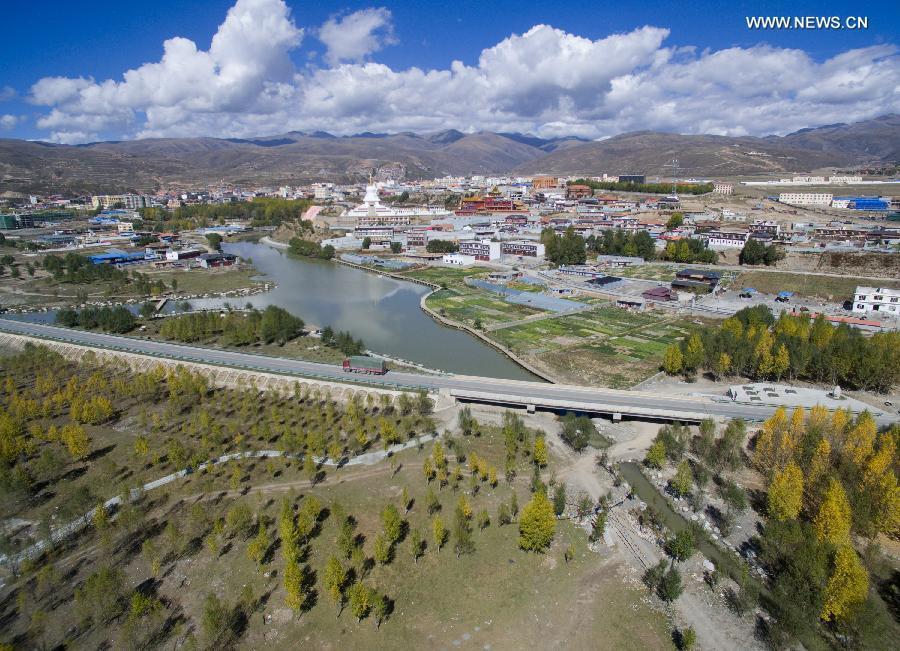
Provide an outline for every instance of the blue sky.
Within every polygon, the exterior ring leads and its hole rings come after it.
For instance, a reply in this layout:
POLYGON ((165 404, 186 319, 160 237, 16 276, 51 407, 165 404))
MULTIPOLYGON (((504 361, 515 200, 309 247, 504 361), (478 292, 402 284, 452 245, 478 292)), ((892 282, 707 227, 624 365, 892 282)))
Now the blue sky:
MULTIPOLYGON (((204 53, 236 0, 103 2, 18 2, 5 10, 4 46, 0 51, 0 136, 70 141, 141 136, 276 133, 293 128, 324 128, 341 133, 357 130, 433 130, 443 124, 469 130, 510 128, 553 136, 566 130, 595 138, 642 126, 669 130, 750 133, 780 132, 842 115, 854 120, 897 110, 899 3, 819 2, 624 2, 448 2, 320 3, 274 0, 240 0, 236 9, 255 17, 274 15, 272 28, 284 37, 273 46, 261 42, 258 62, 255 50, 242 53, 257 69, 211 80, 208 96, 199 101, 174 86, 166 90, 147 88, 159 75, 141 78, 139 91, 123 82, 123 73, 160 60, 165 40, 178 36, 191 40, 204 53), (748 30, 747 16, 867 16, 867 30, 748 30), (739 72, 758 59, 765 74, 801 74, 803 83, 748 93, 722 79, 692 87, 691 81, 734 67, 739 72), (556 67, 522 79, 503 93, 495 90, 543 59, 541 47, 556 67), (86 79, 65 93, 47 83, 36 96, 33 85, 43 78, 86 79), (668 74, 680 81, 665 82, 678 101, 649 96, 668 74), (479 65, 483 53, 504 44, 493 67, 479 65), (518 42, 509 38, 527 34, 536 25, 548 25, 556 29, 518 42), (403 73, 412 67, 449 77, 435 81, 403 73), (467 95, 468 88, 477 95, 461 100, 469 109, 446 110, 447 102, 467 95), (343 44, 370 36, 369 46, 342 52, 343 44), (404 96, 421 102, 420 112, 402 107, 404 96), (604 43, 613 34, 627 35, 626 44, 604 43), (727 102, 736 92, 741 98, 738 115, 727 102), (663 34, 636 32, 645 25, 668 31, 663 34), (331 45, 320 30, 330 21, 331 45), (450 63, 459 60, 467 70, 454 72, 450 63), (633 106, 647 97, 647 107, 640 113, 633 106), (598 76, 589 67, 593 65, 610 71, 598 76), (691 111, 692 121, 677 117, 691 111), (105 117, 102 102, 112 107, 105 117)), ((221 46, 211 65, 217 71, 228 56, 221 46)), ((208 88, 200 71, 184 82, 208 88)), ((749 76, 740 82, 765 86, 767 77, 749 76)), ((240 38, 234 37, 229 47, 240 48, 240 38)))

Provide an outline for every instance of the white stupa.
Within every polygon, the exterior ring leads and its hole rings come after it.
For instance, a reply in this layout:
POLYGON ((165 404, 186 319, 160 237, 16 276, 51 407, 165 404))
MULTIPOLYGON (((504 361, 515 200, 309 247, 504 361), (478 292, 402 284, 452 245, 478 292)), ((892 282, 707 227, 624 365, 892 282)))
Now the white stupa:
POLYGON ((433 217, 443 218, 453 215, 450 211, 440 207, 421 206, 411 207, 398 207, 383 205, 380 201, 377 185, 370 181, 367 185, 363 203, 348 211, 347 216, 356 220, 358 225, 409 225, 412 219, 418 217, 433 217))

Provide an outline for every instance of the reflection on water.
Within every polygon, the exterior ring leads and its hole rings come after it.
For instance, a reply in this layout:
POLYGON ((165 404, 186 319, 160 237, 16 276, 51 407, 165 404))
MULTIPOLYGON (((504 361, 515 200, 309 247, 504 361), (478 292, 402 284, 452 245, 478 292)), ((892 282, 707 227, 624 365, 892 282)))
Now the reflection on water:
MULTIPOLYGON (((429 367, 456 373, 522 380, 538 379, 494 349, 466 333, 439 325, 420 309, 420 297, 429 291, 426 287, 381 276, 333 263, 299 259, 262 244, 250 243, 223 244, 227 252, 251 259, 260 272, 277 283, 277 287, 269 293, 231 300, 232 306, 241 307, 247 302, 258 308, 271 304, 277 305, 304 319, 308 324, 321 327, 329 324, 337 330, 347 330, 363 340, 371 350, 417 362, 429 367)), ((220 299, 195 299, 190 302, 196 308, 212 308, 221 306, 227 301, 220 299)))

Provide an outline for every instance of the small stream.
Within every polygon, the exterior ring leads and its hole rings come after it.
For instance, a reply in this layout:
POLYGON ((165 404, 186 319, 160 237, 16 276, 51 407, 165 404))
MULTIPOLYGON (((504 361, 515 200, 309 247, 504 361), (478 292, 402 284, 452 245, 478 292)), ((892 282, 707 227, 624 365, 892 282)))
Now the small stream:
MULTIPOLYGON (((641 500, 654 508, 665 526, 673 532, 679 532, 689 527, 690 521, 674 511, 666 499, 662 496, 654 485, 645 477, 637 463, 633 462, 624 462, 619 465, 620 473, 641 500)), ((734 558, 726 558, 727 553, 704 537, 701 537, 697 542, 697 547, 701 553, 715 563, 716 567, 723 570, 734 565, 734 558)))

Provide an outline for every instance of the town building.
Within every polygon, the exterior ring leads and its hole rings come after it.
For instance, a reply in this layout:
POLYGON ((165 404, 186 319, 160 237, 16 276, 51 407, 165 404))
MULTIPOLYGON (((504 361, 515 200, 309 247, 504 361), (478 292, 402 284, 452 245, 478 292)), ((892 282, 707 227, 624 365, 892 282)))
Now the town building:
POLYGON ((590 186, 581 184, 572 184, 567 186, 566 191, 566 199, 580 199, 593 196, 593 190, 590 186))
POLYGON ((833 194, 829 193, 806 193, 788 192, 778 194, 778 201, 785 204, 797 206, 830 206, 833 199, 833 194))
POLYGON ((746 232, 709 231, 705 236, 708 248, 713 249, 743 248, 750 235, 746 232))
POLYGON ((734 191, 734 186, 732 183, 718 182, 714 183, 713 194, 732 195, 734 191))
POLYGON ((900 290, 888 288, 879 288, 863 286, 858 286, 854 296, 852 312, 857 314, 875 312, 885 313, 896 316, 900 315, 900 290))
POLYGON ((649 302, 674 302, 678 300, 678 296, 676 291, 668 287, 662 286, 658 286, 645 291, 642 293, 642 297, 649 302))
POLYGON ((459 252, 461 255, 474 257, 477 261, 486 261, 499 260, 501 253, 501 243, 488 240, 465 240, 459 242, 459 252))
POLYGON ((774 236, 780 235, 781 229, 781 223, 770 220, 754 220, 749 226, 748 228, 751 233, 767 233, 774 236))
POLYGON ((92 205, 94 209, 100 208, 107 209, 120 207, 125 209, 132 210, 151 206, 152 202, 151 198, 145 195, 127 194, 119 195, 94 195, 91 199, 92 205))
POLYGON ((198 262, 201 268, 213 268, 233 266, 235 264, 237 259, 235 255, 224 253, 207 253, 198 256, 198 262))
POLYGON ((464 267, 467 266, 471 266, 475 264, 476 260, 474 256, 465 255, 458 253, 450 253, 442 256, 441 261, 445 264, 464 267))
POLYGON ((504 255, 511 255, 515 256, 543 258, 545 254, 545 246, 541 242, 526 240, 519 241, 505 241, 501 243, 501 253, 504 255))
POLYGON ((554 176, 539 176, 532 179, 532 187, 535 191, 554 190, 558 188, 560 184, 558 178, 554 176))
POLYGON ((383 243, 392 241, 394 237, 394 228, 390 226, 365 226, 355 228, 353 232, 353 237, 360 240, 368 238, 374 243, 383 243))
POLYGON ((204 253, 204 251, 199 249, 180 249, 176 250, 170 249, 166 251, 165 258, 167 262, 175 262, 198 257, 204 253))
POLYGON ((710 292, 714 290, 721 278, 720 274, 712 271, 686 268, 676 272, 676 278, 672 281, 671 286, 674 289, 685 289, 696 291, 710 292))
POLYGON ((642 265, 646 262, 643 258, 636 256, 602 255, 603 254, 597 256, 597 264, 606 268, 625 268, 642 265))
POLYGON ((623 183, 646 184, 646 175, 640 174, 626 174, 624 175, 618 175, 618 182, 623 183))

